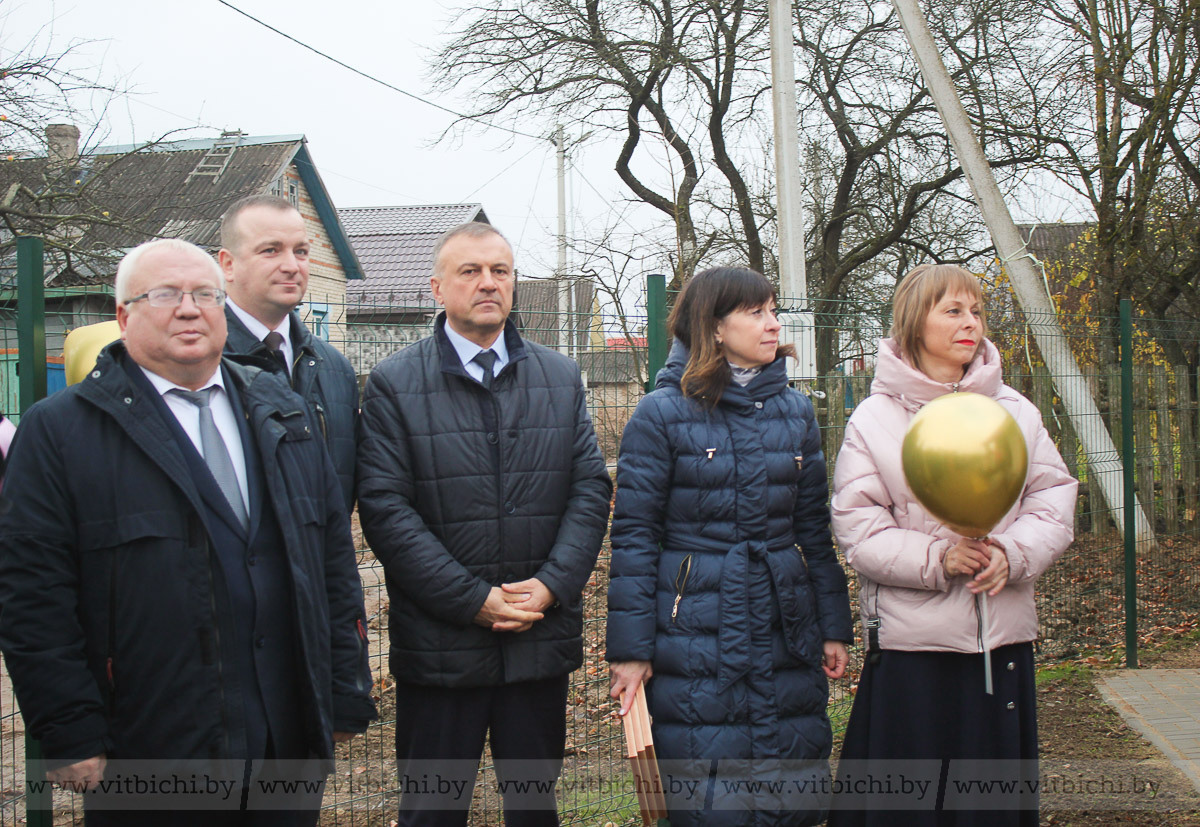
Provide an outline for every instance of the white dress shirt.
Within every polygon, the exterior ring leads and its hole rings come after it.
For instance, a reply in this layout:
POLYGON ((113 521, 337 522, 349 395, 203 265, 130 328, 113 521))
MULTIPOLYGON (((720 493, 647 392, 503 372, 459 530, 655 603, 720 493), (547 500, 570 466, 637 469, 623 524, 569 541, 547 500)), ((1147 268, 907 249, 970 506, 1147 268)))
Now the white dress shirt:
POLYGON ((227 297, 226 304, 246 327, 251 334, 261 342, 271 332, 278 332, 283 338, 281 347, 289 376, 291 375, 294 361, 294 353, 290 336, 290 314, 285 316, 283 320, 273 331, 260 321, 248 313, 227 297))
POLYGON ((509 356, 505 345, 503 329, 491 347, 482 347, 466 338, 453 329, 447 319, 444 329, 449 339, 459 356, 464 368, 470 376, 478 381, 483 381, 483 367, 472 360, 480 353, 489 349, 496 353, 497 357, 494 365, 493 376, 498 375, 503 368, 509 361, 509 356))
MULTIPOLYGON (((210 395, 209 404, 215 424, 224 441, 233 465, 247 514, 250 510, 245 456, 238 425, 224 385, 220 368, 200 390, 214 386, 218 389, 210 395)), ((139 366, 158 392, 162 395, 167 405, 201 456, 203 455, 199 423, 199 407, 182 397, 169 391, 173 389, 189 390, 166 379, 143 367, 139 366)))

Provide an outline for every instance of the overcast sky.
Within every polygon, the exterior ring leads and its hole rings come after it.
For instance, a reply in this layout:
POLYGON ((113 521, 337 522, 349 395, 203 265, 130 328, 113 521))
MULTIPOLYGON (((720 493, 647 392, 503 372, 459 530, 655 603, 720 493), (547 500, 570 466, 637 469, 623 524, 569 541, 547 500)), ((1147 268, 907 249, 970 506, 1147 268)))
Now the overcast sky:
MULTIPOLYGON (((72 69, 130 89, 130 93, 112 101, 91 101, 93 111, 104 110, 102 144, 149 141, 179 129, 182 137, 214 137, 223 129, 239 129, 251 135, 305 134, 312 155, 337 207, 479 202, 514 243, 518 267, 528 276, 549 277, 555 265, 556 197, 554 147, 548 140, 517 136, 480 126, 434 145, 454 116, 376 84, 307 50, 213 0, 0 0, 0 48, 9 53, 31 40, 55 50, 79 42, 72 69)), ((233 5, 296 38, 396 87, 462 112, 470 102, 435 94, 427 86, 426 65, 469 0, 337 0, 323 4, 306 0, 229 0, 233 5)), ((593 139, 570 158, 568 177, 568 237, 595 235, 603 226, 617 226, 639 248, 637 235, 663 219, 647 206, 628 207, 630 197, 612 169, 615 151, 593 139)), ((1045 192, 1012 200, 1010 207, 1018 220, 1079 219, 1045 192)), ((517 128, 537 135, 549 126, 522 122, 517 128)))
MULTIPOLYGON (((239 129, 251 135, 305 134, 313 158, 337 207, 480 202, 493 222, 515 242, 518 266, 529 275, 548 276, 555 263, 556 192, 553 144, 482 127, 470 129, 461 140, 435 141, 454 117, 359 76, 300 47, 213 0, 0 0, 0 40, 6 52, 33 38, 60 49, 83 40, 72 68, 130 88, 132 93, 107 104, 101 144, 153 140, 173 130, 184 130, 183 137, 215 137, 222 129, 239 129)), ((444 41, 457 4, 452 0, 338 0, 329 4, 297 0, 229 0, 240 9, 337 58, 406 91, 460 111, 468 104, 431 93, 426 82, 426 58, 444 41)), ((611 152, 574 158, 567 191, 572 225, 604 214, 626 197, 611 166, 611 152)), ((531 123, 524 130, 538 135, 542 128, 531 123)))

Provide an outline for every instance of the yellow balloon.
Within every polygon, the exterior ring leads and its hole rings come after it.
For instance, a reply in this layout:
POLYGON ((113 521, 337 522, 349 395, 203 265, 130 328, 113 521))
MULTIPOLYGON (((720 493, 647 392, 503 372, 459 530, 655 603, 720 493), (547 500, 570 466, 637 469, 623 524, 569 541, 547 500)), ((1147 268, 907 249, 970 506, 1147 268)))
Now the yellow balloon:
POLYGON ((92 369, 101 350, 110 343, 120 338, 120 330, 117 321, 111 320, 74 329, 65 337, 63 350, 65 379, 68 386, 83 380, 92 369))
POLYGON ((956 532, 969 537, 984 537, 1017 501, 1024 486, 1028 468, 1028 458, 1025 440, 1017 423, 1005 409, 989 397, 966 392, 947 394, 927 404, 911 421, 902 446, 902 465, 907 480, 916 498, 927 511, 956 532))

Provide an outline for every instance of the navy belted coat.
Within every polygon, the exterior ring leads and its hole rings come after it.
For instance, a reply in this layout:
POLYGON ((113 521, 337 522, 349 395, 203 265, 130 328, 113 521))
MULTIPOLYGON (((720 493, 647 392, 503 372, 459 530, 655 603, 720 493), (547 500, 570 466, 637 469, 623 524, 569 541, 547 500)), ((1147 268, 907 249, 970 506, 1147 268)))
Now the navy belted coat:
MULTIPOLYGON (((824 640, 852 641, 852 626, 845 575, 833 551, 829 527, 826 469, 813 407, 807 398, 789 387, 783 358, 769 365, 744 388, 732 382, 713 409, 682 395, 680 384, 688 353, 677 341, 652 393, 643 398, 625 430, 618 467, 608 608, 607 660, 649 660, 655 672, 647 687, 657 753, 668 776, 674 759, 704 759, 704 775, 723 771, 707 762, 743 763, 749 776, 762 777, 760 761, 822 759, 809 780, 819 784, 832 743, 826 710, 828 686, 821 668, 824 640)), ((714 805, 711 789, 707 801, 670 802, 673 824, 812 823, 824 816, 818 809, 806 812, 784 793, 772 799, 775 813, 758 797, 741 807, 714 805)))

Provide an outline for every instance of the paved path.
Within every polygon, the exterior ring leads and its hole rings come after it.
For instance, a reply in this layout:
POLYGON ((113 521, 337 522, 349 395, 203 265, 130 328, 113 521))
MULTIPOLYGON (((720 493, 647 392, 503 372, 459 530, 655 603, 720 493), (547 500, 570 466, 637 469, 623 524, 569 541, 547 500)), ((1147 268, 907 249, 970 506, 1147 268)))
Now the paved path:
POLYGON ((1200 792, 1200 669, 1140 669, 1100 672, 1098 685, 1103 698, 1121 714, 1125 721, 1161 751, 1187 776, 1195 788, 1200 792))

